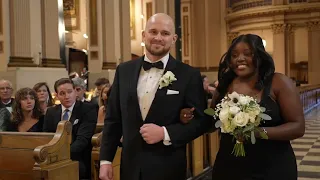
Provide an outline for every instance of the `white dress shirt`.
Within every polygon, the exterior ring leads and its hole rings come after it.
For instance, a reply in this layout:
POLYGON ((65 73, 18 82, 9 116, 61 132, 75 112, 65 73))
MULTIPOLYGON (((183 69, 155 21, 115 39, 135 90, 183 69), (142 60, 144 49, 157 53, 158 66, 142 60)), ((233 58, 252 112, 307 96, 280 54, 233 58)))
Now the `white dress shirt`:
MULTIPOLYGON (((159 61, 163 61, 164 69, 153 68, 149 69, 151 70, 145 71, 142 66, 139 76, 137 87, 137 92, 139 103, 139 105, 141 113, 143 120, 145 120, 155 96, 156 93, 159 87, 159 81, 163 74, 169 59, 169 53, 162 58, 156 62, 152 62, 147 56, 144 56, 144 61, 150 62, 151 63, 155 63, 159 61)), ((163 141, 164 145, 171 145, 170 140, 170 138, 166 128, 163 125, 164 135, 164 139, 163 141)), ((107 164, 111 164, 111 162, 107 161, 102 161, 101 160, 100 165, 107 164)))
POLYGON ((75 103, 73 103, 73 105, 71 107, 67 108, 65 107, 61 104, 62 111, 61 116, 61 121, 63 119, 63 115, 64 115, 66 109, 68 109, 69 110, 68 115, 68 121, 69 121, 72 114, 72 113, 75 103))

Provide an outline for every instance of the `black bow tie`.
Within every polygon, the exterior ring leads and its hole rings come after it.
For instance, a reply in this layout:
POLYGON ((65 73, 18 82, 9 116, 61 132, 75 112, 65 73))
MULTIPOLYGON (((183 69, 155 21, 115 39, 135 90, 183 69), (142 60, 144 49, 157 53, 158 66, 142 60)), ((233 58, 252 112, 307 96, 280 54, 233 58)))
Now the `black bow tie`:
POLYGON ((154 68, 163 69, 164 64, 163 63, 162 61, 159 61, 155 63, 152 63, 145 61, 143 63, 143 69, 146 71, 151 70, 149 69, 154 68))

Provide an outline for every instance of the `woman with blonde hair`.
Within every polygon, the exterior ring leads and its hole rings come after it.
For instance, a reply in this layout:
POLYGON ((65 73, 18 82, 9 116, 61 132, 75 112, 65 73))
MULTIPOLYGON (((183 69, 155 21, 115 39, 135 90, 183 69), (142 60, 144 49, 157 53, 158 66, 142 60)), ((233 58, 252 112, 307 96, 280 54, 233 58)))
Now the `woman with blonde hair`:
POLYGON ((99 104, 98 119, 97 123, 103 123, 105 118, 106 112, 107 100, 110 94, 111 90, 111 86, 107 85, 105 85, 101 88, 101 92, 99 96, 99 104))

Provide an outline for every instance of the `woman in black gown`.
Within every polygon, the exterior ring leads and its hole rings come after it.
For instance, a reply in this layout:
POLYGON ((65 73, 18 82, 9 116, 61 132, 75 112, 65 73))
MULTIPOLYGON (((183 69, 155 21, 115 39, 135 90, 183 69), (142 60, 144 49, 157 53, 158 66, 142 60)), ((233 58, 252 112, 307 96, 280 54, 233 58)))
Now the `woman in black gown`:
POLYGON ((44 117, 42 113, 37 95, 35 91, 29 88, 22 88, 16 92, 14 101, 15 101, 13 108, 12 115, 12 119, 7 131, 24 132, 42 132, 42 129, 44 117))
MULTIPOLYGON (((257 99, 261 106, 266 108, 266 112, 273 120, 263 122, 260 126, 263 131, 267 134, 268 140, 258 139, 254 146, 249 142, 244 144, 246 155, 245 157, 235 157, 232 152, 235 142, 232 135, 221 133, 220 148, 217 155, 213 169, 212 176, 212 180, 297 180, 297 168, 296 159, 290 141, 303 136, 305 128, 302 106, 296 88, 290 79, 284 75, 275 72, 274 62, 272 58, 265 50, 261 38, 256 35, 249 34, 240 36, 233 41, 231 46, 220 62, 218 75, 219 83, 217 95, 213 98, 212 105, 213 109, 225 95, 234 91, 238 93, 248 95, 257 99)), ((187 109, 183 109, 181 112, 182 123, 191 119, 192 113, 187 109)))

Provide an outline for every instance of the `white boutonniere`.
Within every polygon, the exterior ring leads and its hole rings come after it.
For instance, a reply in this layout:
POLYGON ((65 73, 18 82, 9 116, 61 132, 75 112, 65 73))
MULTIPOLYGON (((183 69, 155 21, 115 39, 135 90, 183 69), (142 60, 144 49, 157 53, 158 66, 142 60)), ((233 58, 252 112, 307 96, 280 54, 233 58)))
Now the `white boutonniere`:
POLYGON ((170 71, 168 71, 160 78, 159 83, 159 89, 163 89, 161 88, 166 87, 170 85, 171 84, 173 83, 171 82, 178 80, 174 77, 176 76, 170 71))

